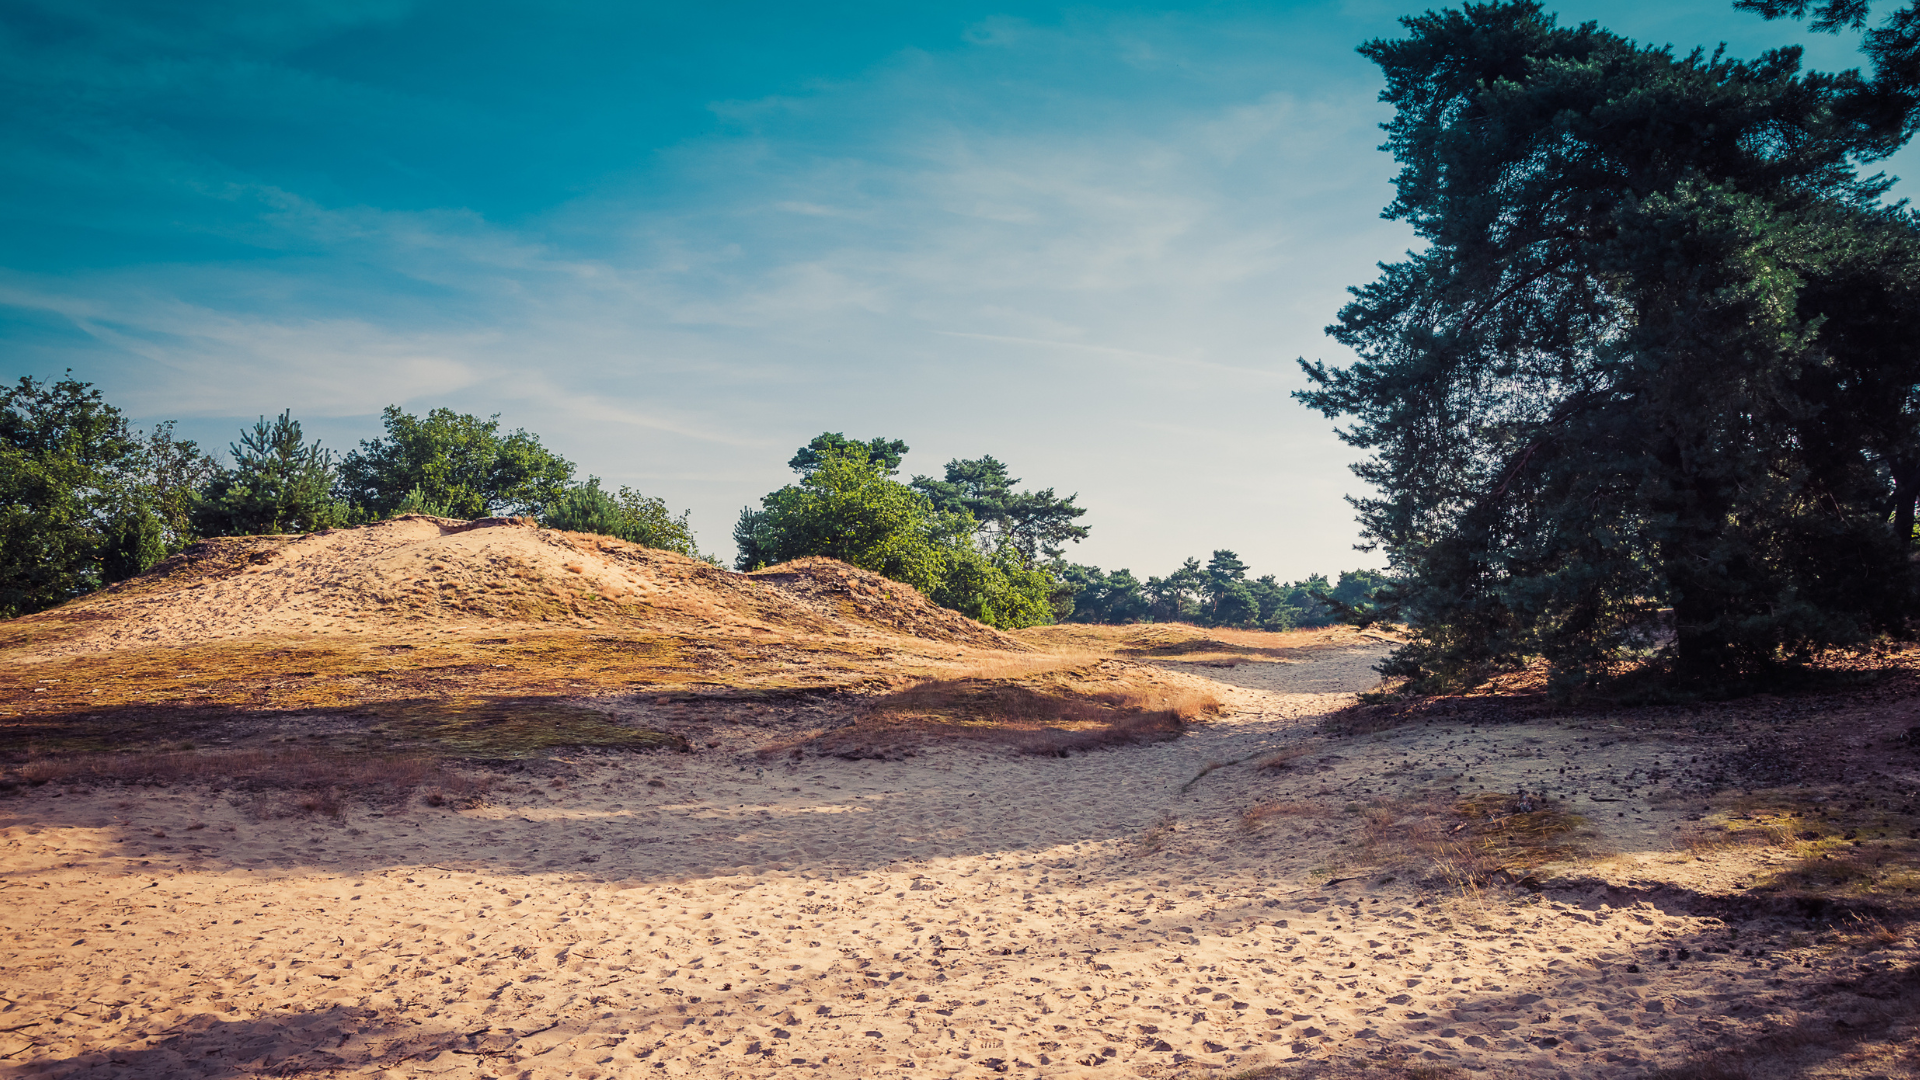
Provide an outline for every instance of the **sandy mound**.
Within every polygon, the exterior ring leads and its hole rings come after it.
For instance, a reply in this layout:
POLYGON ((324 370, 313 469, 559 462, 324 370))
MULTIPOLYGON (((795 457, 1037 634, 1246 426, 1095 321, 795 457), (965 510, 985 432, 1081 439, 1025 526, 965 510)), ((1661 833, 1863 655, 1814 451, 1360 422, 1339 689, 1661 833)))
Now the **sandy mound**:
POLYGON ((423 622, 459 632, 533 625, 601 630, 640 626, 655 632, 720 629, 740 635, 794 633, 835 637, 897 635, 987 649, 1021 651, 1026 646, 960 615, 937 607, 909 587, 826 558, 802 560, 751 575, 734 573, 705 562, 611 538, 541 529, 524 517, 462 521, 412 515, 368 526, 302 535, 220 539, 201 542, 143 576, 56 609, 8 623, 0 641, 20 661, 124 649, 299 635, 415 633, 423 622))

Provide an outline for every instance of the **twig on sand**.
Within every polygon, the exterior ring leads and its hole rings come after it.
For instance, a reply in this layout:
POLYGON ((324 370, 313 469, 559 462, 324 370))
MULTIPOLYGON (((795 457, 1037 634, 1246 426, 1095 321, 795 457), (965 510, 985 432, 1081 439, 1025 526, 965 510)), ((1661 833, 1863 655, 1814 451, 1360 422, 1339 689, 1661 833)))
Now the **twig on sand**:
POLYGON ((1181 786, 1179 793, 1185 793, 1190 789, 1201 779, 1218 769, 1231 763, 1222 761, 1210 761, 1202 767, 1200 771, 1181 786))
POLYGON ((1210 761, 1193 777, 1183 784, 1179 789, 1179 793, 1183 794, 1190 790, 1197 782, 1212 772, 1229 766, 1242 764, 1264 755, 1267 751, 1262 749, 1235 759, 1223 761, 1210 761))

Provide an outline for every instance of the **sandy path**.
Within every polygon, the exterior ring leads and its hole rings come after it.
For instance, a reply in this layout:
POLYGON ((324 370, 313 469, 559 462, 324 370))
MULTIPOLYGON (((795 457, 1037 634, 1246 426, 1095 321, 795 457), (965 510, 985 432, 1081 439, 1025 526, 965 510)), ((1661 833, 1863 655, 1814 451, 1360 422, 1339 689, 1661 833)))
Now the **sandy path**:
MULTIPOLYGON (((1598 885, 1526 900, 1471 902, 1406 880, 1337 880, 1354 831, 1344 801, 1392 784, 1471 788, 1529 779, 1606 792, 1679 753, 1669 745, 1623 746, 1563 774, 1554 753, 1593 733, 1535 726, 1482 733, 1428 728, 1333 744, 1311 732, 1316 719, 1371 683, 1374 650, 1350 648, 1297 664, 1195 670, 1226 682, 1232 713, 1177 743, 1052 760, 943 749, 907 762, 814 761, 773 767, 732 751, 577 760, 555 778, 525 773, 476 810, 352 810, 342 819, 257 819, 258 806, 190 791, 66 794, 43 788, 0 805, 0 1062, 10 1074, 91 1076, 436 1075, 484 1077, 743 1076, 799 1067, 829 1076, 1146 1075, 1337 1055, 1419 1059, 1551 1076, 1625 1077, 1814 1007, 1780 978, 1790 962, 1854 978, 1863 962, 1795 946, 1785 926, 1747 925, 1736 942, 1719 921, 1598 885), (1276 778, 1244 764, 1200 771, 1305 740, 1321 757, 1276 778), (1249 804, 1293 798, 1312 811, 1251 836, 1236 824, 1249 804), (1685 945, 1694 959, 1658 964, 1659 949, 1685 945)), ((1633 858, 1655 859, 1677 813, 1623 803, 1608 833, 1633 858)))

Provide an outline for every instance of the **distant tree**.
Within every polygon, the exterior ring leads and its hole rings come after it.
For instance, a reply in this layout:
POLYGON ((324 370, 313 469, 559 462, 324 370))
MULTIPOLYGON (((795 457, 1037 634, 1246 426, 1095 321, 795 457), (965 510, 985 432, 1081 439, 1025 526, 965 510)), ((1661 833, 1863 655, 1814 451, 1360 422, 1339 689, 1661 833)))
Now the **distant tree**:
POLYGON ((575 486, 549 507, 541 522, 547 527, 612 536, 638 544, 700 558, 689 524, 690 510, 674 518, 662 499, 647 497, 628 487, 622 486, 616 495, 603 490, 597 477, 590 477, 586 483, 575 486))
POLYGON ((856 452, 863 455, 887 476, 896 474, 904 456, 910 449, 903 440, 876 437, 865 442, 849 439, 842 433, 827 432, 820 435, 798 450, 788 463, 790 468, 802 474, 809 473, 821 466, 829 455, 856 452))
POLYGON ((1177 569, 1165 577, 1150 577, 1142 590, 1149 603, 1149 613, 1155 622, 1171 622, 1192 621, 1200 617, 1202 610, 1201 602, 1206 593, 1208 578, 1197 559, 1189 558, 1177 569))
POLYGON ((1319 627, 1374 618, 1378 611, 1378 594, 1392 584, 1384 574, 1365 570, 1342 572, 1337 585, 1319 573, 1285 585, 1269 574, 1249 582, 1246 565, 1232 550, 1218 549, 1205 566, 1192 558, 1167 577, 1151 577, 1144 583, 1124 569, 1110 575, 1093 566, 1063 565, 1057 570, 1071 597, 1071 608, 1062 617, 1065 621, 1114 624, 1144 621, 1192 621, 1206 625, 1258 628, 1275 631, 1319 627))
POLYGON ((909 584, 930 595, 942 582, 949 549, 956 538, 972 533, 972 522, 963 516, 940 514, 925 496, 890 479, 884 461, 873 461, 862 447, 825 449, 805 470, 798 485, 788 485, 762 498, 762 509, 744 511, 736 531, 739 569, 749 570, 806 556, 828 556, 909 584))
POLYGON ((1272 631, 1281 631, 1295 628, 1300 611, 1297 606, 1291 603, 1293 592, 1290 586, 1281 585, 1274 575, 1263 575, 1249 583, 1248 587, 1257 608, 1257 620, 1260 628, 1272 631))
POLYGON ((1057 558, 1064 552, 1063 543, 1084 540, 1090 530, 1073 522, 1087 511, 1073 504, 1078 495, 1057 498, 1052 487, 1041 491, 1015 491, 1020 480, 1010 476, 1006 465, 989 455, 977 459, 948 461, 943 481, 917 475, 909 485, 927 495, 938 510, 967 513, 993 534, 993 547, 1003 542, 1012 545, 1029 565, 1037 563, 1042 556, 1057 558))
POLYGON ((143 492, 160 526, 162 547, 168 552, 177 552, 196 536, 192 515, 202 493, 220 470, 218 462, 194 441, 175 438, 176 421, 166 421, 156 425, 141 442, 141 458, 136 470, 136 485, 143 492))
POLYGON ((1065 594, 1048 569, 1031 565, 1009 542, 990 547, 979 542, 979 525, 968 513, 938 510, 926 495, 890 478, 907 448, 902 441, 878 439, 864 443, 824 434, 793 459, 801 480, 765 496, 759 509, 744 508, 734 530, 738 569, 751 570, 805 556, 828 556, 909 584, 940 604, 995 626, 1010 628, 1052 621, 1056 597, 1064 607, 1065 594))
POLYGON ((134 482, 141 464, 141 444, 118 409, 106 403, 98 391, 68 375, 49 385, 27 376, 0 393, 0 616, 11 617, 46 609, 146 568, 162 554, 161 523, 134 482))
POLYGON ((1260 612, 1258 600, 1246 581, 1247 565, 1231 550, 1219 549, 1214 551, 1206 567, 1207 623, 1218 626, 1242 626, 1257 625, 1260 612))
POLYGON ((1068 622, 1122 624, 1142 621, 1150 617, 1151 606, 1144 593, 1145 584, 1124 568, 1106 575, 1096 566, 1066 565, 1058 571, 1065 585, 1071 589, 1072 606, 1065 617, 1068 622))
POLYGON ((317 441, 304 442, 300 423, 291 418, 289 409, 270 422, 261 417, 251 430, 243 430, 239 441, 229 445, 233 463, 216 471, 206 485, 192 513, 193 525, 202 536, 227 536, 307 532, 348 523, 350 509, 331 495, 336 475, 332 454, 317 441))
POLYGON ((453 517, 474 518, 499 514, 538 515, 568 492, 575 466, 542 446, 540 438, 521 429, 502 434, 497 414, 487 419, 438 407, 419 418, 394 405, 383 410, 384 436, 366 441, 343 457, 339 466, 338 495, 373 517, 391 516, 411 492, 453 517))

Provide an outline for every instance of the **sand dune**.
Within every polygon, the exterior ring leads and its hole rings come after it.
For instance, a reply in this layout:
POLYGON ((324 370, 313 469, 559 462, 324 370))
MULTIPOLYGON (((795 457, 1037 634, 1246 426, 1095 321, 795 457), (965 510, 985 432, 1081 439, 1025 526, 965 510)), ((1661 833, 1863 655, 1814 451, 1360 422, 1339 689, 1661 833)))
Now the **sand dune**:
MULTIPOLYGON (((1688 889, 1634 884, 1643 861, 1672 857, 1671 832, 1688 808, 1637 807, 1594 822, 1622 859, 1549 882, 1545 892, 1468 896, 1416 874, 1349 876, 1357 836, 1347 807, 1405 760, 1467 785, 1536 783, 1550 763, 1555 784, 1595 791, 1671 751, 1652 742, 1579 757, 1564 781, 1558 743, 1591 733, 1536 725, 1490 733, 1420 728, 1334 744, 1313 727, 1371 681, 1372 648, 1218 671, 1231 713, 1177 742, 1048 760, 949 746, 905 762, 820 759, 770 765, 732 743, 691 755, 580 756, 510 774, 478 809, 350 809, 343 818, 261 817, 260 806, 184 790, 69 795, 50 785, 1 804, 0 1059, 11 1074, 80 1076, 407 1075, 558 1077, 823 1075, 830 1076, 1151 1076, 1330 1058, 1422 1062, 1537 1076, 1629 1077, 1766 1029, 1869 1012, 1877 983, 1915 958, 1907 943, 1868 953, 1822 945, 1786 916, 1723 923, 1688 889), (1277 825, 1246 832, 1241 811, 1278 798, 1303 808, 1277 825), (1278 775, 1255 769, 1262 754, 1305 746, 1298 766, 1278 775)), ((1891 1076, 1885 1055, 1831 1073, 1891 1076)))
POLYGON ((537 528, 530 518, 490 518, 468 521, 410 515, 370 525, 298 535, 203 540, 142 576, 45 612, 8 622, 7 633, 10 664, 111 651, 244 640, 447 634, 468 636, 496 629, 644 629, 653 633, 719 629, 727 640, 750 640, 758 633, 906 638, 922 647, 935 641, 996 650, 1025 651, 1020 642, 930 602, 910 587, 829 559, 803 559, 753 574, 734 573, 703 561, 606 537, 537 528))

